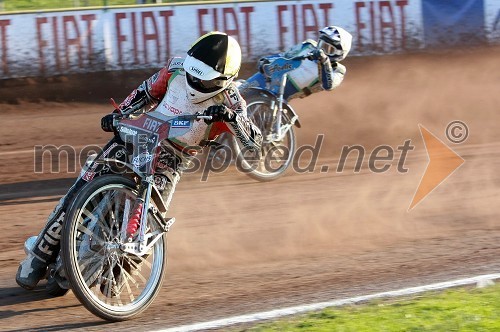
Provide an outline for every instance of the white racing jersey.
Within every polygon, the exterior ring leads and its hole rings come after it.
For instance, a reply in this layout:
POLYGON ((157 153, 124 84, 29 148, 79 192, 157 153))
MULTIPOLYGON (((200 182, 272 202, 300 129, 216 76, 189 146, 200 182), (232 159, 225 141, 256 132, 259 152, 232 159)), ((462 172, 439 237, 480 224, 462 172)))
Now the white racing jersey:
POLYGON ((226 89, 220 93, 200 103, 192 103, 189 98, 186 84, 185 72, 182 66, 183 58, 172 58, 167 66, 142 83, 139 87, 130 94, 120 106, 120 109, 131 108, 135 110, 143 109, 148 110, 154 109, 167 116, 190 115, 203 112, 211 105, 224 105, 236 112, 236 116, 234 122, 215 122, 207 125, 203 120, 197 121, 182 135, 168 140, 170 144, 180 151, 194 153, 188 148, 198 146, 205 141, 214 140, 219 135, 225 132, 229 132, 237 137, 244 147, 259 150, 262 139, 260 131, 247 117, 246 110, 246 103, 233 83, 226 89))
MULTIPOLYGON (((287 72, 287 79, 286 96, 287 100, 295 98, 303 98, 313 93, 325 90, 333 90, 342 83, 346 70, 345 66, 336 62, 332 62, 328 59, 326 63, 322 63, 317 59, 306 59, 302 60, 299 67, 287 72)), ((273 67, 273 61, 279 58, 291 59, 296 57, 307 56, 317 49, 317 45, 316 41, 310 40, 305 41, 305 42, 295 45, 287 51, 282 53, 271 55, 260 59, 261 66, 273 67)), ((268 72, 264 68, 260 72, 268 72)))

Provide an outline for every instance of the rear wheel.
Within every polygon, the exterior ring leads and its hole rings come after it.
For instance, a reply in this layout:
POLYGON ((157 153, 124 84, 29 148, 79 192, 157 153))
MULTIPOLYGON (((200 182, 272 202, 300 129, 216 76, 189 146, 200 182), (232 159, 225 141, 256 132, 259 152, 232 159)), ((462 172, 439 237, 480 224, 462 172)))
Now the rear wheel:
POLYGON ((240 170, 252 178, 261 182, 271 181, 283 176, 292 162, 295 150, 296 141, 293 124, 291 126, 291 114, 283 112, 281 122, 281 128, 287 132, 278 139, 275 136, 275 123, 273 117, 272 100, 267 96, 259 93, 255 93, 245 98, 247 102, 247 112, 248 116, 261 131, 263 138, 261 151, 259 157, 255 153, 244 149, 236 139, 234 141, 234 150, 237 156, 237 165, 240 170))
POLYGON ((161 235, 148 252, 141 257, 125 252, 121 249, 126 237, 125 230, 137 196, 136 184, 132 180, 116 175, 105 175, 95 179, 84 187, 74 201, 66 219, 61 246, 64 268, 74 294, 86 308, 94 314, 106 320, 115 321, 130 319, 143 311, 150 305, 161 289, 166 263, 166 236, 152 216, 148 216, 146 235, 161 235))

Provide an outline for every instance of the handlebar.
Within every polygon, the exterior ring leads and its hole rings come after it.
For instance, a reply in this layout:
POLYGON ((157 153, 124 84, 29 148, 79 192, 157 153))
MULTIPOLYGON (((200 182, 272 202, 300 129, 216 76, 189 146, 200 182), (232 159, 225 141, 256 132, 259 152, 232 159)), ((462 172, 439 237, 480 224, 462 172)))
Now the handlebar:
MULTIPOLYGON (((191 119, 200 120, 212 120, 213 116, 204 115, 201 113, 195 113, 197 114, 185 115, 181 115, 177 117, 170 119, 172 120, 176 119, 181 120, 193 120, 191 119)), ((129 119, 129 114, 120 114, 115 117, 113 121, 113 126, 115 127, 119 124, 121 120, 125 119, 129 119)))
POLYGON ((198 112, 199 113, 197 113, 190 115, 181 115, 176 118, 181 120, 183 119, 186 120, 194 119, 199 120, 212 120, 213 117, 212 116, 204 115, 203 114, 198 112))
POLYGON ((309 53, 309 54, 301 56, 294 57, 290 60, 304 60, 309 58, 314 55, 312 54, 314 53, 309 53))
POLYGON ((208 120, 212 120, 213 117, 211 116, 201 115, 199 115, 195 118, 201 120, 203 119, 204 121, 205 119, 208 120))
POLYGON ((308 59, 314 56, 313 52, 309 53, 305 55, 298 56, 289 58, 285 58, 285 59, 293 61, 296 60, 303 60, 308 59))

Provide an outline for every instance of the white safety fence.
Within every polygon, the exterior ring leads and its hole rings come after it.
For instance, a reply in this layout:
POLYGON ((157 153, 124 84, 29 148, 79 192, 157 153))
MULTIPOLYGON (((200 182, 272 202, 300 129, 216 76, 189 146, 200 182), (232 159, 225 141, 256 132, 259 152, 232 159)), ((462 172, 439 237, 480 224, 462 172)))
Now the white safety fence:
MULTIPOLYGON (((165 5, 138 7, 14 14, 0 14, 0 78, 31 76, 46 76, 79 72, 156 67, 163 66, 169 57, 184 54, 194 40, 203 33, 213 30, 224 31, 237 38, 241 45, 245 61, 253 61, 260 56, 280 51, 308 38, 317 39, 317 30, 328 25, 339 25, 351 32, 354 37, 353 55, 386 54, 418 49, 426 46, 429 28, 426 31, 425 23, 434 24, 433 15, 439 18, 441 11, 449 13, 449 8, 429 7, 427 3, 436 4, 430 0, 379 0, 359 1, 331 0, 255 1, 165 5)), ((467 6, 450 20, 444 20, 450 27, 463 21, 462 17, 474 17, 472 24, 480 25, 491 40, 500 40, 499 14, 500 0, 450 0, 467 6), (476 18, 470 14, 470 10, 485 11, 476 18)))

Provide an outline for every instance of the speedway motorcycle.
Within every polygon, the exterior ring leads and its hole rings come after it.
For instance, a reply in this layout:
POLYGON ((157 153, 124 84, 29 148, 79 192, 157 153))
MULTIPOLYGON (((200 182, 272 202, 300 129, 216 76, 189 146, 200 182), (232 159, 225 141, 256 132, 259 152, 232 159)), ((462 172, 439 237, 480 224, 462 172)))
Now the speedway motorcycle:
MULTIPOLYGON (((199 114, 182 116, 168 117, 155 110, 138 116, 126 115, 120 120, 115 120, 115 127, 126 146, 134 151, 130 163, 113 159, 94 160, 94 162, 105 164, 111 172, 98 176, 84 186, 75 197, 66 216, 62 233, 60 254, 55 264, 49 267, 47 289, 52 295, 61 296, 71 289, 82 304, 92 313, 106 320, 115 321, 130 319, 145 310, 152 302, 159 292, 165 275, 167 256, 167 233, 176 219, 167 217, 167 206, 154 183, 154 173, 161 142, 166 139, 174 139, 185 134, 194 122, 203 119, 211 120, 212 117, 199 114), (160 125, 153 130, 147 129, 152 121, 160 125)), ((27 247, 33 244, 36 239, 30 238, 27 247)))
POLYGON ((302 60, 310 58, 312 54, 290 58, 282 57, 269 57, 269 63, 261 67, 261 71, 256 73, 245 81, 239 80, 239 89, 247 104, 247 115, 262 132, 263 139, 261 151, 259 156, 246 150, 233 138, 231 144, 237 158, 237 164, 248 176, 259 181, 271 181, 281 177, 292 163, 296 147, 296 140, 294 127, 301 128, 297 113, 289 104, 290 91, 286 90, 288 76, 287 73, 299 67, 302 60))

